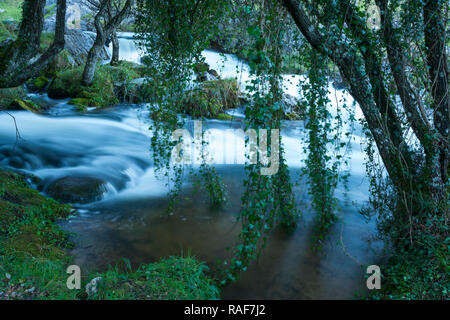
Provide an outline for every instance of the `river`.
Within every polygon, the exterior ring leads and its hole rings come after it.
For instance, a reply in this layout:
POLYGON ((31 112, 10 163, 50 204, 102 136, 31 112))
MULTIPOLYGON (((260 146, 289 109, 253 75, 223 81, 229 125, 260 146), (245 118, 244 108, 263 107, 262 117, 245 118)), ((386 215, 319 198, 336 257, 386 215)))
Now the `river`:
MULTIPOLYGON (((166 216, 167 196, 166 181, 155 174, 150 145, 151 134, 149 113, 145 105, 120 105, 79 115, 66 100, 52 100, 44 94, 32 96, 54 106, 48 114, 38 115, 24 111, 11 112, 17 123, 21 138, 16 141, 16 132, 13 119, 8 114, 0 114, 0 167, 31 173, 42 179, 43 191, 52 181, 65 176, 86 176, 98 178, 105 182, 105 192, 101 201, 77 206, 78 214, 61 224, 65 229, 76 233, 75 246, 71 253, 82 270, 99 270, 115 264, 123 257, 129 258, 134 268, 140 264, 154 262, 162 257, 191 253, 214 269, 217 260, 222 260, 229 255, 228 249, 236 243, 241 226, 236 220, 243 191, 244 165, 242 137, 236 133, 224 140, 226 129, 242 128, 242 110, 232 110, 233 121, 207 120, 202 125, 209 130, 214 140, 214 155, 218 163, 217 171, 223 178, 228 190, 228 202, 223 210, 210 210, 203 193, 192 193, 192 181, 185 179, 181 199, 173 216, 166 216), (233 159, 232 163, 219 160, 225 157, 233 159)), ((292 179, 295 183, 294 190, 301 216, 297 230, 289 236, 277 229, 272 232, 261 257, 234 283, 223 289, 222 299, 347 299, 367 292, 364 279, 365 271, 360 265, 378 264, 383 244, 374 237, 376 229, 374 220, 367 222, 357 211, 367 199, 368 185, 363 164, 364 156, 361 145, 361 130, 357 127, 353 134, 350 168, 349 191, 345 200, 343 186, 338 187, 336 194, 340 200, 339 222, 333 226, 322 251, 312 251, 312 234, 315 222, 314 215, 309 206, 306 182, 299 175, 304 160, 301 138, 305 133, 303 121, 283 121, 281 134, 292 179)), ((237 76, 243 84, 249 78, 248 67, 233 56, 204 51, 205 60, 224 77, 237 76)), ((139 55, 128 33, 120 37, 121 59, 139 62, 139 55)), ((296 86, 301 77, 286 75, 285 80, 287 93, 298 95, 296 86)), ((332 97, 349 97, 345 92, 332 89, 332 97)), ((187 120, 186 127, 192 127, 192 120, 187 120)))

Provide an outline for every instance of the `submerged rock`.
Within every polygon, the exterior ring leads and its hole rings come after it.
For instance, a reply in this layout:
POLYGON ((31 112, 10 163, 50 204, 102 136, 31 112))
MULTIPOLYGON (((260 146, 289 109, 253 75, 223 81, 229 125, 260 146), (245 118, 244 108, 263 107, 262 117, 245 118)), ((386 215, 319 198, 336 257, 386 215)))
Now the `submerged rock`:
POLYGON ((97 178, 91 177, 78 177, 68 176, 56 180, 49 185, 46 192, 53 198, 59 201, 67 203, 85 203, 94 202, 102 199, 102 194, 106 191, 105 186, 103 181, 97 178))

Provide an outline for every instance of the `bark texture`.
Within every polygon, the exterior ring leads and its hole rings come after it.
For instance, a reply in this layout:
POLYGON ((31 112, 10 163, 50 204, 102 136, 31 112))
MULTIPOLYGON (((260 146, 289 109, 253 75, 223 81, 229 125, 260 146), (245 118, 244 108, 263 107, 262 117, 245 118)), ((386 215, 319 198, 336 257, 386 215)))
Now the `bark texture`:
POLYGON ((6 88, 17 87, 43 70, 47 65, 64 47, 66 0, 57 0, 57 10, 54 42, 43 54, 39 54, 40 42, 44 20, 44 16, 45 0, 25 0, 23 6, 22 20, 16 40, 7 40, 0 44, 0 88, 6 88))

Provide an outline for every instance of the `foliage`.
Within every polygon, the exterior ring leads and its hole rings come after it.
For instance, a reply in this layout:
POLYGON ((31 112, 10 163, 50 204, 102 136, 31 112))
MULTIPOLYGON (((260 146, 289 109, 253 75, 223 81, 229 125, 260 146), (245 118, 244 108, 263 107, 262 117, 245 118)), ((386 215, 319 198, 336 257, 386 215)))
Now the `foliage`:
MULTIPOLYGON (((241 271, 246 271, 251 261, 257 257, 265 244, 267 233, 279 224, 289 231, 295 229, 298 217, 288 169, 284 162, 282 145, 280 140, 278 157, 279 165, 277 172, 272 175, 261 175, 261 161, 257 164, 247 164, 245 168, 247 176, 244 185, 246 190, 242 198, 242 206, 238 216, 242 223, 242 230, 239 236, 239 242, 234 249, 230 264, 221 283, 224 284, 230 281, 234 281, 241 271)), ((263 136, 258 129, 280 129, 281 123, 282 111, 280 107, 282 96, 282 89, 280 81, 281 63, 279 58, 280 50, 280 40, 285 30, 284 25, 279 22, 282 16, 276 1, 258 1, 260 17, 247 28, 256 49, 251 52, 249 64, 256 79, 246 88, 250 92, 252 104, 246 110, 246 129, 257 129, 260 148, 263 136)), ((273 143, 279 143, 271 140, 268 144, 268 152, 276 152, 273 143)), ((255 156, 249 153, 248 158, 255 156)), ((246 8, 250 10, 257 10, 253 8, 246 8)))
MULTIPOLYGON (((311 195, 312 207, 317 214, 317 219, 314 248, 320 248, 329 228, 337 219, 335 212, 339 201, 334 197, 334 191, 340 181, 345 183, 348 173, 340 173, 341 165, 347 162, 342 150, 349 145, 341 140, 341 135, 343 124, 341 109, 349 109, 346 105, 340 106, 341 101, 335 101, 335 108, 328 97, 329 93, 328 85, 329 81, 327 63, 328 59, 315 52, 305 48, 303 64, 309 68, 308 81, 301 85, 302 95, 307 106, 306 119, 306 128, 308 132, 305 150, 308 156, 305 162, 306 166, 303 171, 309 177, 309 194, 311 195), (332 116, 333 110, 337 114, 332 116)), ((352 120, 351 115, 348 120, 349 125, 352 120)), ((345 133, 349 136, 350 132, 345 133)))
MULTIPOLYGON (((448 277, 450 273, 449 263, 448 259, 449 255, 449 239, 448 235, 449 231, 447 221, 434 215, 430 214, 425 224, 422 224, 417 221, 417 230, 414 230, 414 239, 412 244, 412 238, 398 238, 395 234, 385 233, 380 233, 386 242, 391 244, 391 250, 387 250, 390 259, 384 265, 380 266, 382 271, 382 285, 381 290, 369 295, 373 299, 405 299, 409 300, 428 299, 436 300, 438 299, 450 299, 450 281, 448 277)), ((394 219, 389 219, 393 224, 397 223, 394 219)), ((382 219, 381 224, 388 222, 382 219)))
POLYGON ((23 0, 5 0, 0 3, 0 9, 6 10, 4 12, 0 13, 0 21, 2 21, 12 19, 15 21, 19 21, 21 20, 22 12, 22 8, 21 10, 23 0))
MULTIPOLYGON (((184 164, 172 164, 170 160, 173 148, 176 144, 182 141, 172 141, 172 132, 184 126, 184 121, 177 116, 180 111, 189 113, 196 117, 215 116, 223 109, 234 103, 235 82, 231 80, 223 80, 213 83, 204 83, 201 90, 195 90, 187 94, 187 90, 192 83, 195 73, 204 62, 201 52, 208 46, 209 41, 214 33, 215 26, 214 22, 226 9, 228 4, 210 0, 202 0, 198 1, 190 0, 161 2, 150 0, 146 1, 142 0, 137 2, 138 9, 135 23, 137 35, 136 42, 140 49, 147 54, 144 60, 147 71, 151 76, 147 81, 147 85, 150 89, 154 98, 151 111, 154 120, 151 128, 153 132, 152 141, 152 147, 154 162, 157 173, 167 178, 167 185, 169 189, 169 204, 166 212, 172 215, 181 187, 185 169, 184 164)), ((202 151, 201 177, 205 179, 205 185, 211 198, 211 203, 215 206, 224 204, 225 194, 224 185, 211 166, 205 164, 202 151)), ((199 135, 204 146, 203 131, 199 135)), ((194 174, 191 167, 190 173, 194 174)))
POLYGON ((130 93, 132 93, 133 86, 138 86, 132 83, 132 80, 142 77, 143 74, 141 69, 133 64, 126 62, 121 62, 118 66, 102 65, 98 65, 93 84, 89 87, 81 85, 81 79, 83 70, 81 66, 72 69, 68 69, 58 72, 48 88, 48 93, 50 97, 57 98, 73 98, 72 103, 80 106, 101 108, 117 104, 122 99, 132 100, 136 97, 130 93), (117 93, 122 91, 122 95, 117 93))

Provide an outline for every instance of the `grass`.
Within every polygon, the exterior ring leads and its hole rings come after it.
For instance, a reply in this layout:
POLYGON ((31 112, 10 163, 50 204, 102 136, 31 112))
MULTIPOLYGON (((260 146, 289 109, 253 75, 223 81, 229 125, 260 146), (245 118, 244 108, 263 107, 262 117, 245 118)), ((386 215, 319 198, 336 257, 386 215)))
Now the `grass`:
POLYGON ((63 272, 70 259, 63 250, 72 246, 68 239, 68 234, 59 228, 54 222, 58 219, 66 217, 71 213, 71 208, 44 197, 37 191, 29 188, 23 177, 8 171, 0 171, 0 280, 9 280, 0 282, 0 290, 3 294, 0 298, 11 298, 14 292, 17 298, 38 299, 47 298, 52 299, 71 299, 75 297, 75 293, 67 290, 65 286, 66 276, 63 272), (10 279, 6 279, 8 275, 10 279))
POLYGON ((236 79, 230 78, 232 79, 227 79, 202 82, 199 88, 187 92, 185 96, 180 103, 178 112, 188 114, 196 118, 202 117, 209 118, 215 118, 224 113, 225 110, 238 107, 239 105, 239 87, 236 79))
POLYGON ((181 299, 194 300, 207 300, 219 298, 219 291, 213 282, 206 274, 208 267, 203 263, 198 262, 193 256, 181 257, 173 257, 173 256, 155 263, 141 266, 138 270, 133 272, 130 270, 124 272, 120 272, 117 267, 104 273, 99 273, 95 276, 102 278, 97 293, 90 297, 90 299, 113 300, 121 299, 134 300, 177 300, 181 299))
POLYGON ((69 240, 69 234, 57 225, 56 221, 67 217, 71 214, 72 208, 45 197, 35 190, 30 188, 23 177, 11 172, 0 170, 0 299, 94 299, 217 299, 220 293, 207 273, 207 267, 192 257, 171 257, 156 263, 146 264, 133 271, 129 268, 122 272, 116 267, 100 273, 90 274, 82 284, 82 290, 69 290, 66 285, 68 275, 65 269, 74 262, 66 250, 74 246, 69 240), (96 277, 101 277, 97 292, 89 296, 85 293, 84 288, 88 281, 96 277))
POLYGON ((22 12, 22 6, 23 0, 5 0, 1 2, 0 3, 0 9, 6 10, 2 13, 0 13, 0 21, 9 20, 7 19, 12 19, 18 22, 19 21, 21 20, 22 12))

